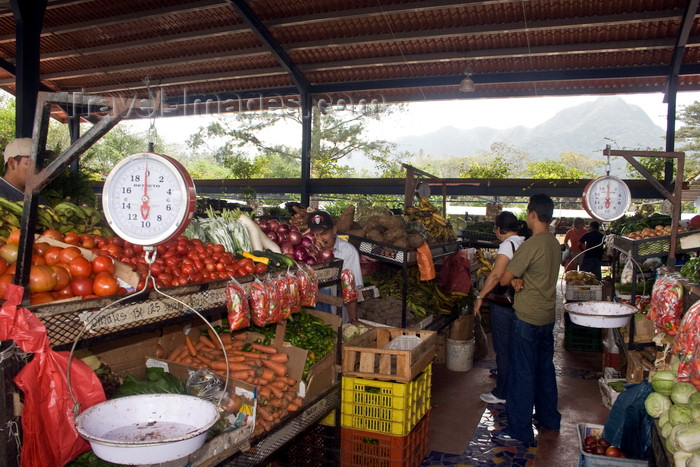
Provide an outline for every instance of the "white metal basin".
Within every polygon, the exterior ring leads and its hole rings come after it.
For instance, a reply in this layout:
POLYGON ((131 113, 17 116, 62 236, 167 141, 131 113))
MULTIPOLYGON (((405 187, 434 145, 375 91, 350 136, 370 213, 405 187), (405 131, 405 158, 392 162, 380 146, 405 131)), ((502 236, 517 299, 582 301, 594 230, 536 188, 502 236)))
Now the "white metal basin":
POLYGON ((625 304, 606 301, 587 301, 583 302, 574 302, 565 304, 564 308, 569 314, 572 322, 582 326, 598 328, 617 328, 626 326, 629 322, 631 317, 638 311, 635 307, 625 304))

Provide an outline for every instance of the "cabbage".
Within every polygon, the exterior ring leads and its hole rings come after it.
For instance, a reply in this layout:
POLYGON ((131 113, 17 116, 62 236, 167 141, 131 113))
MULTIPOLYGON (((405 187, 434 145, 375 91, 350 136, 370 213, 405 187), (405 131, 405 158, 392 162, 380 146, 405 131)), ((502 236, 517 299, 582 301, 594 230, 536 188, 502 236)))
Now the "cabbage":
POLYGON ((693 405, 700 405, 700 391, 697 391, 692 394, 691 395, 689 399, 688 404, 693 405))
POLYGON ((667 421, 664 425, 660 425, 661 429, 661 434, 664 438, 668 438, 673 428, 673 425, 669 422, 671 421, 667 421))
MULTIPOLYGON (((647 412, 651 417, 658 418, 665 412, 671 408, 672 404, 670 398, 658 392, 651 392, 647 397, 644 402, 645 408, 647 412)), ((669 417, 670 419, 670 412, 669 417)))
POLYGON ((683 404, 674 404, 669 409, 669 421, 674 427, 683 424, 689 424, 691 420, 691 411, 690 406, 683 404))
POLYGON ((676 404, 687 404, 691 395, 697 392, 697 390, 694 385, 688 382, 677 382, 673 387, 672 391, 670 396, 672 401, 676 404))
POLYGON ((653 390, 663 395, 670 396, 673 388, 676 383, 676 374, 672 371, 668 370, 664 370, 658 372, 653 375, 651 383, 653 390))
POLYGON ((691 423, 696 424, 700 424, 700 405, 696 404, 694 405, 690 405, 691 409, 691 423))
POLYGON ((669 414, 668 410, 665 410, 659 417, 658 422, 659 426, 663 426, 665 424, 669 422, 669 414))

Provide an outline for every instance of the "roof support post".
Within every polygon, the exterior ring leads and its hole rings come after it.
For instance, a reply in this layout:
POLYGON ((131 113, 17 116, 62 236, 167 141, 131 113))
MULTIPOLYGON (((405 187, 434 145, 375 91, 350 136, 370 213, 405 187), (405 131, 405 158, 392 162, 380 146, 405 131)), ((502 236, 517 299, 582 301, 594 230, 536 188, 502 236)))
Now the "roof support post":
POLYGON ((41 0, 29 2, 18 0, 10 0, 11 6, 15 20, 16 32, 17 59, 16 64, 16 115, 15 119, 16 127, 15 132, 17 137, 31 137, 34 123, 34 115, 36 107, 37 95, 40 89, 40 36, 44 15, 46 10, 47 0, 41 0))
POLYGON ((310 197, 309 182, 311 171, 310 149, 311 147, 311 131, 313 114, 312 110, 312 96, 310 92, 304 91, 300 95, 302 118, 302 130, 301 153, 301 184, 300 191, 301 197, 300 202, 305 206, 309 206, 310 197))

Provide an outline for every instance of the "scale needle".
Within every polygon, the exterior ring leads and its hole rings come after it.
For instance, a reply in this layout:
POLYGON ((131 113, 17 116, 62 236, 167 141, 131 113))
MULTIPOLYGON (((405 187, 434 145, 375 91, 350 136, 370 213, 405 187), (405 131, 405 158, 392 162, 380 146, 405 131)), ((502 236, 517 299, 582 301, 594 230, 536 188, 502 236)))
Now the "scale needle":
POLYGON ((146 163, 144 178, 144 193, 142 199, 143 203, 140 208, 142 217, 144 220, 148 218, 150 210, 148 192, 148 163, 146 163))
POLYGON ((610 185, 608 182, 607 187, 607 193, 604 205, 606 209, 610 208, 611 201, 610 200, 610 185))

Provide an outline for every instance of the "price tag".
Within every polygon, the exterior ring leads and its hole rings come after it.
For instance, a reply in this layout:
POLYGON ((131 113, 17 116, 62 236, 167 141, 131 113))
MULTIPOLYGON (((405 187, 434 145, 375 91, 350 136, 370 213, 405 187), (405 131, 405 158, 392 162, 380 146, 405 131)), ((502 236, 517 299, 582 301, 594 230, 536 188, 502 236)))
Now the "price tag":
POLYGON ((182 313, 181 306, 176 303, 160 300, 127 305, 108 312, 102 313, 99 317, 95 318, 96 312, 84 312, 79 314, 80 318, 89 329, 116 328, 141 321, 182 313))

